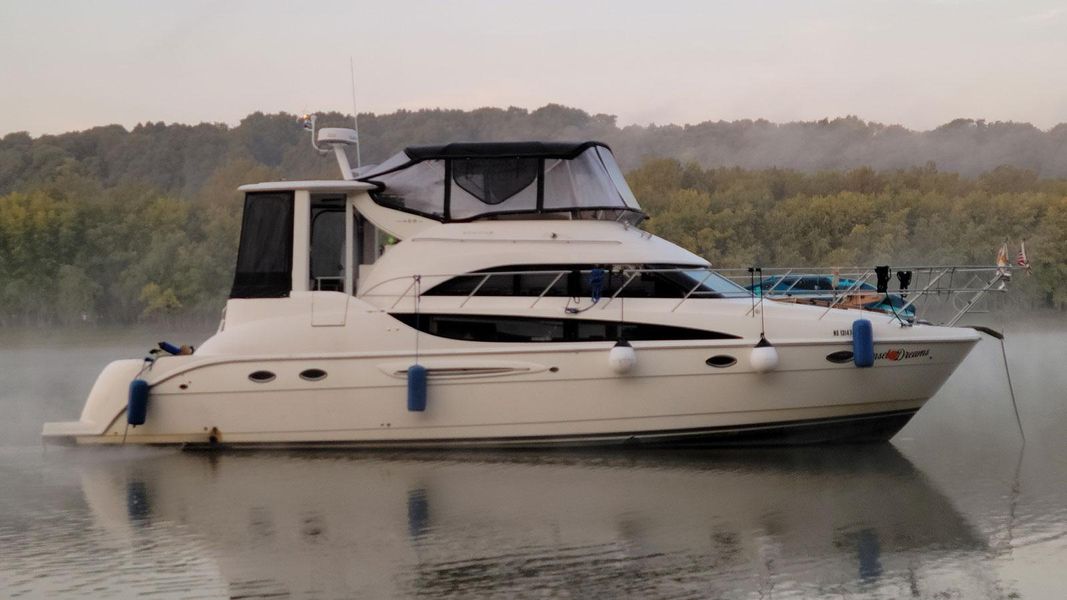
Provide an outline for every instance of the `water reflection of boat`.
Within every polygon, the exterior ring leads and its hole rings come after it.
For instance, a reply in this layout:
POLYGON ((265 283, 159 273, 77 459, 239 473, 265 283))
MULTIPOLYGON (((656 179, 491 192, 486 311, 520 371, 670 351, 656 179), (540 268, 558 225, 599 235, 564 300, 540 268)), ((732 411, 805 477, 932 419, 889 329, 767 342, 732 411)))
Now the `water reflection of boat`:
MULTIPOLYGON (((968 553, 984 547, 969 525, 915 467, 891 446, 872 448, 761 450, 723 453, 561 454, 494 453, 450 454, 174 454, 137 462, 85 465, 82 475, 84 494, 99 526, 135 541, 149 539, 163 529, 180 528, 204 539, 232 596, 311 595, 318 597, 384 596, 416 593, 436 597, 456 595, 511 597, 534 590, 582 596, 655 596, 699 589, 702 595, 742 596, 770 584, 811 590, 900 583, 922 587, 932 552, 968 553)), ((173 547, 146 551, 173 552, 173 547)))

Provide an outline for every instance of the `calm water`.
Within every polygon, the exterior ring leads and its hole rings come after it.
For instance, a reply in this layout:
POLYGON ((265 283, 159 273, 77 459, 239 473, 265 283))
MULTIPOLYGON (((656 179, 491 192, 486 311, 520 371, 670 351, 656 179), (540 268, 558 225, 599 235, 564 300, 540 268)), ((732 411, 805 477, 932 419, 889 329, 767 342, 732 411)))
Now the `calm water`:
MULTIPOLYGON (((1020 443, 996 344, 984 340, 946 387, 890 445, 702 452, 281 452, 197 453, 135 448, 87 451, 39 448, 37 436, 42 421, 75 418, 96 373, 111 358, 137 355, 158 337, 151 332, 0 333, 0 569, 0 598, 356 598, 403 597, 584 598, 1064 598, 1067 591, 1067 329, 1054 325, 1009 331, 1008 351, 1027 438, 1024 450, 1020 443)), ((202 339, 188 332, 174 340, 202 339)))

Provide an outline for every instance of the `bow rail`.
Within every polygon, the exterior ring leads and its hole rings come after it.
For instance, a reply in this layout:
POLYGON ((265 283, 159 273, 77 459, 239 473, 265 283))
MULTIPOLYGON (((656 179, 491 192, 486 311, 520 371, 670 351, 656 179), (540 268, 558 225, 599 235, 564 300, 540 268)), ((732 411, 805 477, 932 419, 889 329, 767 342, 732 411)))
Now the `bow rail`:
POLYGON ((825 307, 824 316, 833 308, 874 311, 896 315, 905 326, 918 322, 955 326, 966 314, 989 311, 982 302, 992 294, 1006 293, 1016 267, 972 265, 893 267, 889 274, 910 273, 907 287, 900 277, 891 277, 884 291, 880 291, 874 267, 820 267, 732 268, 693 267, 647 268, 621 265, 597 269, 548 269, 455 273, 437 273, 391 277, 359 291, 358 298, 384 300, 392 311, 406 298, 414 298, 416 276, 423 281, 422 296, 441 283, 471 279, 470 291, 459 295, 461 309, 477 296, 501 296, 505 293, 479 294, 496 278, 537 277, 545 283, 539 287, 535 286, 513 296, 530 298, 527 309, 533 309, 548 296, 564 296, 579 300, 586 297, 594 271, 600 271, 603 287, 595 294, 597 301, 583 310, 605 310, 621 298, 650 297, 675 300, 670 313, 695 300, 720 298, 751 299, 754 306, 746 313, 753 316, 763 300, 807 304, 825 307), (679 287, 677 296, 631 296, 635 279, 674 274, 671 281, 679 287), (572 286, 573 277, 580 280, 584 293, 559 293, 561 281, 572 286), (397 282, 408 282, 402 291, 388 290, 397 282))

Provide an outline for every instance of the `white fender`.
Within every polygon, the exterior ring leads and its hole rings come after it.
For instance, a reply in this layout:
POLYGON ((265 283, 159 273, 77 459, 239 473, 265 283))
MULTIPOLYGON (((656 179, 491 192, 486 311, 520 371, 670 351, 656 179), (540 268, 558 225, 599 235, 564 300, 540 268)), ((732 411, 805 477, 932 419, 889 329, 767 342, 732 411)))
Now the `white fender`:
POLYGON ((624 340, 619 340, 614 347, 610 350, 608 359, 611 369, 617 374, 624 374, 630 372, 636 365, 637 359, 635 350, 629 343, 624 340))

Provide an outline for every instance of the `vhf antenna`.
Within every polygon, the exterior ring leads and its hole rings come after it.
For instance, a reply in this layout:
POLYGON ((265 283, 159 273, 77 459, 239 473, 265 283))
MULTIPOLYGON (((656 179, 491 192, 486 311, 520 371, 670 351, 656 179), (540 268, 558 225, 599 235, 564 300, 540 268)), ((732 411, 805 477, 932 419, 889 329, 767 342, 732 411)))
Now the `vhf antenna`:
POLYGON ((360 145, 358 135, 358 114, 356 108, 356 95, 354 75, 354 60, 350 55, 350 70, 351 92, 353 111, 353 121, 354 129, 357 134, 355 143, 357 163, 357 169, 361 168, 361 158, 360 145))

